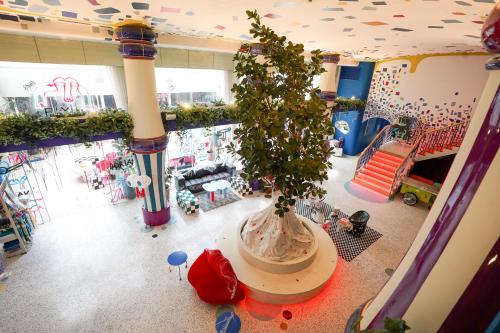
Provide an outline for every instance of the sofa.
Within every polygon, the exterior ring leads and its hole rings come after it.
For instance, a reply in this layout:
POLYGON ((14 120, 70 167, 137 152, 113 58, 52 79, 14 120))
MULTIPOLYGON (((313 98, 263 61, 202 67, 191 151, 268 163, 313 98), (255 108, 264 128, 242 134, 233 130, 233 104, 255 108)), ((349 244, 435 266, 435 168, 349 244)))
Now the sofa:
POLYGON ((230 178, 236 175, 236 168, 222 163, 216 163, 212 165, 199 168, 191 168, 178 173, 174 174, 175 186, 177 191, 181 191, 187 189, 193 193, 196 193, 204 191, 202 185, 211 181, 224 179, 229 181, 230 178))

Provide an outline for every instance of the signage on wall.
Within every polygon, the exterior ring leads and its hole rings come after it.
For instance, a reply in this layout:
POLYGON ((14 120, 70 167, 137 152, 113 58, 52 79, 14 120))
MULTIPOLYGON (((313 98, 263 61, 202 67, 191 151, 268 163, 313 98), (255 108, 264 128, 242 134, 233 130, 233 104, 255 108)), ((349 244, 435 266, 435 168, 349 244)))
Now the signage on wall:
POLYGON ((54 78, 47 84, 38 87, 35 81, 30 81, 22 87, 27 91, 33 94, 36 109, 44 109, 46 115, 63 114, 61 113, 71 112, 79 107, 74 104, 78 101, 78 97, 88 96, 82 102, 84 107, 89 106, 94 107, 92 99, 88 91, 84 86, 80 84, 78 80, 72 77, 65 77, 59 76, 54 78), (49 98, 54 96, 60 97, 63 103, 54 103, 54 101, 49 98))
POLYGON ((79 95, 82 96, 82 91, 84 91, 85 95, 89 95, 87 89, 81 85, 79 83, 75 78, 69 77, 64 78, 62 77, 57 77, 52 80, 52 82, 44 86, 50 88, 44 92, 44 97, 49 93, 57 92, 63 98, 64 102, 70 103, 75 101, 75 96, 79 95))

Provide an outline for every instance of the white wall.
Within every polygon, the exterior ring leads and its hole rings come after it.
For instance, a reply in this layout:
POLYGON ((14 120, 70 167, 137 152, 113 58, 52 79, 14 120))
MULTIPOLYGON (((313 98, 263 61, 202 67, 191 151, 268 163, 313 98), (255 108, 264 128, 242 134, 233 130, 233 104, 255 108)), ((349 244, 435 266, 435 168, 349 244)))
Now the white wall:
POLYGON ((372 80, 364 118, 381 117, 393 122, 401 115, 416 117, 425 123, 437 128, 470 119, 476 107, 487 78, 487 71, 483 68, 489 57, 476 55, 471 56, 455 55, 447 56, 419 56, 405 57, 377 63, 372 80))

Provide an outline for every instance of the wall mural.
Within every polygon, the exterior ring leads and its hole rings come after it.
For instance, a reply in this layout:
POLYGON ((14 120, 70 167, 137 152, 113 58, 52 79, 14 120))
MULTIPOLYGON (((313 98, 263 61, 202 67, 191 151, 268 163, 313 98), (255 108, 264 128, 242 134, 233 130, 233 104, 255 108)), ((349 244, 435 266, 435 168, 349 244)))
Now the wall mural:
POLYGON ((489 57, 485 56, 464 56, 454 55, 436 56, 424 55, 395 58, 377 63, 372 80, 365 113, 365 119, 379 117, 395 122, 401 116, 415 117, 435 128, 439 128, 452 124, 470 120, 487 79, 487 74, 483 66, 489 57))

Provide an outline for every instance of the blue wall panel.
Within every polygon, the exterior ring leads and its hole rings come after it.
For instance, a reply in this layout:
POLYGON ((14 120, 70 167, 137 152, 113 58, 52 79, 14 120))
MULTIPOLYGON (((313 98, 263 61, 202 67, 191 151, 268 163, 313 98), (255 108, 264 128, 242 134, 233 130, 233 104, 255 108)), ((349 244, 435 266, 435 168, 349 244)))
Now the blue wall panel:
POLYGON ((342 66, 341 69, 339 83, 337 93, 338 97, 351 98, 354 96, 357 99, 367 99, 375 64, 374 62, 360 62, 358 67, 354 67, 342 66))

